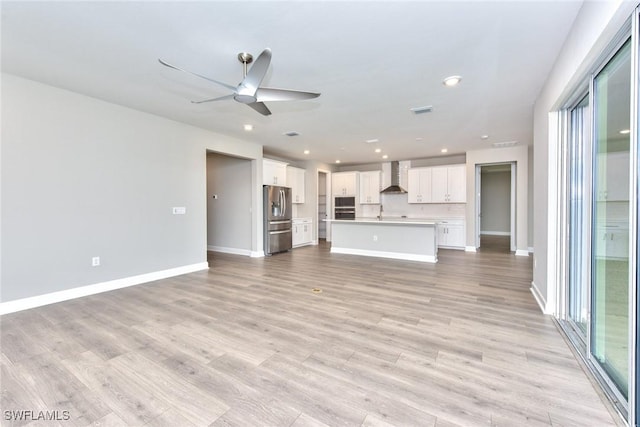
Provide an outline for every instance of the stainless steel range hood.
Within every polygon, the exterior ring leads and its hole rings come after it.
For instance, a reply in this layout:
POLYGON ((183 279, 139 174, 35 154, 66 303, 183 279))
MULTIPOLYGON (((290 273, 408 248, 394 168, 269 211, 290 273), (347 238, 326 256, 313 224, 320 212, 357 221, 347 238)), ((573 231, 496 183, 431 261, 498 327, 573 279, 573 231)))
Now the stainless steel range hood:
POLYGON ((407 191, 400 186, 400 170, 399 161, 390 161, 391 169, 391 185, 381 191, 381 193, 386 194, 396 194, 407 193, 407 191))

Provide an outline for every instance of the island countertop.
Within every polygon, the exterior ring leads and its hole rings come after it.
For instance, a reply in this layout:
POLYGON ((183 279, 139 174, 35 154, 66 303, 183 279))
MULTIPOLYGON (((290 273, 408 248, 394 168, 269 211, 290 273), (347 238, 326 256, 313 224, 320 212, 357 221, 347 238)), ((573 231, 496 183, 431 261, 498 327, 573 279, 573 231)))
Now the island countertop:
POLYGON ((384 215, 382 219, 367 217, 360 217, 353 219, 325 219, 325 221, 335 223, 364 223, 369 224, 373 223, 386 224, 402 224, 425 225, 436 225, 441 221, 434 219, 410 218, 393 217, 385 218, 384 215))

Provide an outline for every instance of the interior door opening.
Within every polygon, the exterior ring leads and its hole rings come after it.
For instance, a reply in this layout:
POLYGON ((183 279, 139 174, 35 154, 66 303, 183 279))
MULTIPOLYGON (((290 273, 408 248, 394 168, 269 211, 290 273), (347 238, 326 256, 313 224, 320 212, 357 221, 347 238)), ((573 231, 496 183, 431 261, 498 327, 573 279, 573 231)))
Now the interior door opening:
POLYGON ((208 256, 212 256, 214 252, 219 252, 251 256, 253 236, 255 230, 252 224, 252 201, 254 197, 252 190, 252 160, 245 159, 211 151, 206 151, 206 207, 207 211, 206 224, 207 248, 208 256))
POLYGON ((515 161, 505 163, 481 165, 476 165, 476 211, 477 215, 476 228, 476 246, 484 251, 500 252, 504 253, 516 252, 515 223, 515 161))
POLYGON ((318 186, 317 191, 318 195, 317 206, 317 229, 318 243, 326 241, 328 234, 328 223, 324 220, 329 218, 327 213, 330 211, 330 200, 328 186, 329 185, 328 172, 320 170, 316 173, 318 174, 317 178, 318 186))

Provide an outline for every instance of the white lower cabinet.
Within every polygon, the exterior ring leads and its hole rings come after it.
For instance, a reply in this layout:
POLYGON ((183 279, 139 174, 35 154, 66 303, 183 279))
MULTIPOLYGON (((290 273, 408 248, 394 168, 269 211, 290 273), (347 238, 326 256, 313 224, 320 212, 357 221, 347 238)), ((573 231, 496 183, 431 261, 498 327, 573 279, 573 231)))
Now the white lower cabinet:
POLYGON ((295 247, 307 245, 311 244, 313 239, 312 226, 313 223, 311 218, 297 218, 292 220, 292 226, 293 230, 292 235, 292 246, 295 247))
POLYGON ((465 220, 455 219, 448 220, 439 221, 438 226, 438 247, 464 250, 465 246, 465 220))

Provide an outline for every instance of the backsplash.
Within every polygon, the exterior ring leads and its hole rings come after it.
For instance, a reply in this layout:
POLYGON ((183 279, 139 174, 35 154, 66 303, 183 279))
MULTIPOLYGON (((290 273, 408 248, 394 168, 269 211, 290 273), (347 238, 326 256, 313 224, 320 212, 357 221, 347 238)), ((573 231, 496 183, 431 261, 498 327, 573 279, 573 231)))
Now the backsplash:
MULTIPOLYGON (((463 218, 465 215, 466 203, 434 204, 408 204, 408 195, 406 194, 381 194, 381 203, 383 207, 383 216, 394 217, 406 216, 409 218, 429 218, 452 217, 458 217, 463 218)), ((380 205, 361 205, 360 215, 364 217, 375 217, 379 214, 380 205)))

